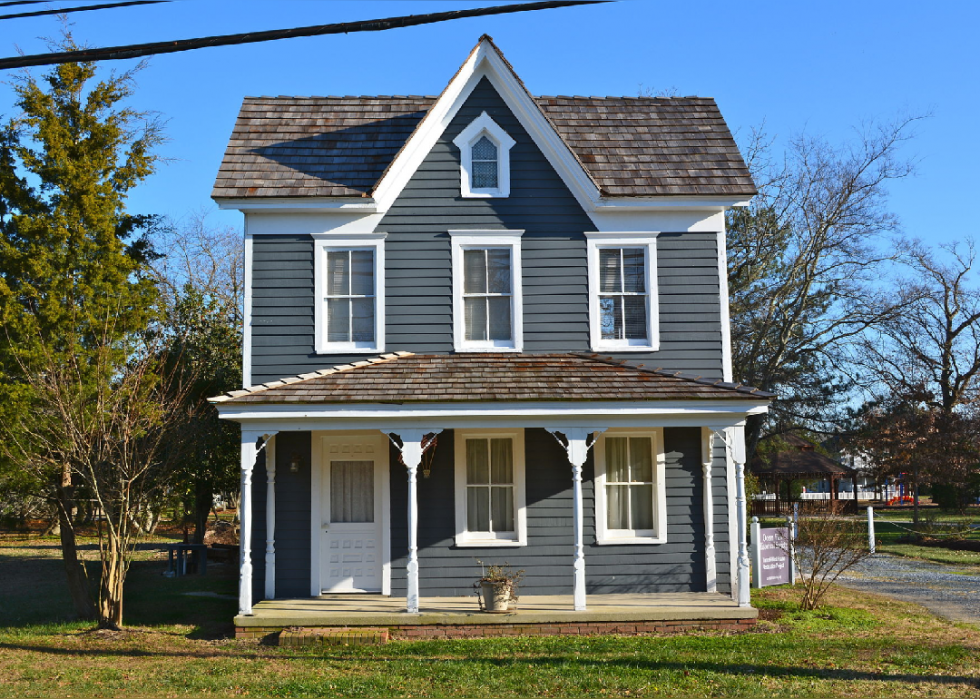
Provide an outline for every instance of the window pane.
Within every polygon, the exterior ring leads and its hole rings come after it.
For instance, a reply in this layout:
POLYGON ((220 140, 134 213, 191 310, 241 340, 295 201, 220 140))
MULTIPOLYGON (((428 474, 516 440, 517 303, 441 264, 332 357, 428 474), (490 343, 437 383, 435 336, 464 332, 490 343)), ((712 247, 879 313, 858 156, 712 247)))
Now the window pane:
POLYGON ((350 341, 350 300, 345 298, 340 299, 327 299, 327 338, 328 342, 346 342, 350 341))
POLYGON ((464 326, 466 340, 487 340, 487 299, 484 297, 471 298, 464 298, 464 326))
POLYGON ((654 528, 653 521, 653 485, 635 485, 630 487, 631 508, 631 529, 636 530, 651 530, 654 528))
POLYGON ((628 439, 624 437, 606 438, 605 443, 606 471, 607 482, 628 482, 628 473, 627 450, 628 439))
POLYGON ((349 280, 350 276, 349 263, 349 255, 350 251, 345 250, 341 251, 327 251, 327 296, 347 295, 349 292, 349 280))
POLYGON ((351 295, 363 295, 367 296, 374 295, 374 253, 370 250, 355 250, 351 252, 351 295))
POLYGON ((332 461, 330 469, 330 520, 335 523, 374 522, 374 461, 332 461))
POLYGON ((628 529, 628 491, 629 487, 624 485, 620 486, 606 486, 607 502, 607 528, 612 529, 628 529))
POLYGON ((512 340, 511 325, 511 299, 508 295, 504 297, 490 297, 486 299, 489 307, 489 340, 512 340))
POLYGON ((464 278, 463 282, 464 288, 464 293, 484 293, 487 291, 486 280, 486 250, 463 250, 464 262, 464 278))
POLYGON ((490 491, 488 487, 467 487, 467 530, 471 532, 490 532, 490 508, 489 497, 490 491))
POLYGON ((374 342, 374 337, 375 326, 374 319, 374 306, 375 302, 374 298, 356 298, 351 300, 353 311, 353 321, 352 323, 353 341, 358 342, 374 342))
POLYGON ((513 498, 514 488, 510 486, 504 487, 495 487, 490 488, 491 494, 491 516, 492 530, 495 532, 515 532, 513 498))
POLYGON ((599 249, 599 273, 600 291, 605 292, 622 292, 621 282, 620 249, 599 249))
POLYGON ((621 298, 625 306, 625 339, 647 340, 647 336, 646 309, 646 295, 641 296, 626 296, 621 298))
POLYGON ((510 438, 490 439, 491 459, 491 481, 495 484, 513 484, 513 472, 512 441, 510 438))
POLYGON ((475 161, 472 163, 473 171, 473 183, 472 185, 474 189, 493 189, 498 187, 498 182, 497 161, 475 161))
POLYGON ((630 445, 631 481, 636 482, 651 483, 653 479, 652 448, 650 438, 633 438, 629 440, 630 445))
POLYGON ((467 484, 489 484, 489 469, 488 441, 484 439, 475 439, 471 440, 466 440, 466 450, 467 484))
POLYGON ((472 149, 472 160, 497 160, 497 146, 484 135, 475 143, 472 149))
POLYGON ((487 250, 487 277, 488 293, 511 294, 511 258, 510 250, 506 248, 492 248, 487 250))
POLYGON ((645 263, 644 261, 645 257, 644 250, 635 248, 627 248, 623 250, 623 261, 624 291, 629 292, 645 292, 645 275, 644 271, 645 263))
POLYGON ((623 339, 622 302, 623 297, 607 297, 599 298, 600 320, 600 328, 602 339, 611 340, 623 339))

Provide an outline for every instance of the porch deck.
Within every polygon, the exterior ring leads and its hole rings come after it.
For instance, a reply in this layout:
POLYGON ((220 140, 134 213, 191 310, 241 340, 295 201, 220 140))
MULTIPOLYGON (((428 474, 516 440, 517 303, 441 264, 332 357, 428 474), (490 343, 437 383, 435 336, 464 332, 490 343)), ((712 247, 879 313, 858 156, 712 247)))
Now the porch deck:
POLYGON ((574 611, 572 595, 521 596, 515 611, 491 614, 480 612, 476 596, 456 597, 425 597, 420 599, 420 614, 407 614, 404 598, 365 594, 323 595, 317 598, 269 600, 256 603, 250 616, 235 616, 235 626, 241 628, 334 627, 374 627, 504 625, 555 625, 621 622, 701 622, 755 620, 759 614, 755 608, 742 608, 727 595, 708 593, 665 593, 661 594, 597 594, 589 596, 587 611, 574 611))

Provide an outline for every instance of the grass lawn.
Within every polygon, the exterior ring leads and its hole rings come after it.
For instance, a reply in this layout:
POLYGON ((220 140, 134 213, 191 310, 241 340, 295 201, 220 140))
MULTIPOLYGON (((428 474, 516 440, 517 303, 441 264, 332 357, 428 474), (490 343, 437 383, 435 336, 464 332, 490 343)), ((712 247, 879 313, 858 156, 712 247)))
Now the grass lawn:
POLYGON ((91 631, 90 626, 65 620, 70 611, 55 541, 27 542, 0 538, 0 696, 185 696, 189 695, 314 696, 554 696, 577 695, 630 697, 641 696, 976 696, 980 685, 980 628, 942 621, 917 606, 850 591, 833 591, 827 608, 811 614, 798 611, 793 590, 771 588, 754 597, 764 616, 756 631, 739 635, 715 633, 678 637, 618 637, 397 642, 374 648, 286 649, 226 638, 235 606, 233 565, 210 567, 208 577, 162 578, 165 562, 150 551, 142 552, 128 579, 126 619, 133 627, 120 633, 91 631))

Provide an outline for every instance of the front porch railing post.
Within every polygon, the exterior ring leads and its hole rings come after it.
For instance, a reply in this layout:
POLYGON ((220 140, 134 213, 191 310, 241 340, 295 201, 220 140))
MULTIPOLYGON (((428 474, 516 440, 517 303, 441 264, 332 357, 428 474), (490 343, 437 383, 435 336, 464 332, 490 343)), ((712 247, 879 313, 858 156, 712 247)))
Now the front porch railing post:
POLYGON ((703 488, 704 494, 703 499, 705 539, 706 591, 710 593, 717 592, 716 555, 714 537, 714 515, 712 483, 713 449, 714 444, 713 433, 710 428, 702 428, 702 450, 703 488))
POLYGON ((275 599, 276 556, 275 551, 276 495, 276 479, 275 442, 271 437, 265 449, 266 453, 267 486, 266 509, 266 528, 267 532, 265 560, 266 564, 265 575, 265 599, 275 599))
POLYGON ((747 544, 747 516, 745 482, 745 468, 746 454, 744 434, 744 426, 734 427, 733 451, 736 468, 736 511, 738 530, 738 602, 740 607, 751 607, 749 571, 750 565, 747 544))
POLYGON ((432 442, 425 442, 425 435, 441 433, 440 429, 382 429, 381 432, 400 437, 400 444, 392 438, 391 442, 400 450, 402 462, 406 467, 408 478, 408 501, 407 505, 408 531, 408 561, 406 566, 407 588, 406 611, 416 615, 419 611, 419 570, 417 532, 418 528, 417 473, 424 452, 432 442))
POLYGON ((251 512, 252 504, 251 486, 253 469, 257 456, 257 447, 256 442, 261 435, 251 431, 242 430, 241 441, 241 476, 239 506, 240 544, 240 564, 239 615, 252 615, 252 562, 251 558, 252 522, 251 512))
POLYGON ((587 605, 584 542, 584 512, 582 482, 583 467, 586 461, 591 444, 588 439, 594 434, 603 431, 607 428, 545 428, 553 434, 566 451, 569 461, 572 466, 574 551, 573 568, 573 605, 575 611, 586 611, 587 605), (565 442, 558 437, 559 433, 564 435, 565 442))

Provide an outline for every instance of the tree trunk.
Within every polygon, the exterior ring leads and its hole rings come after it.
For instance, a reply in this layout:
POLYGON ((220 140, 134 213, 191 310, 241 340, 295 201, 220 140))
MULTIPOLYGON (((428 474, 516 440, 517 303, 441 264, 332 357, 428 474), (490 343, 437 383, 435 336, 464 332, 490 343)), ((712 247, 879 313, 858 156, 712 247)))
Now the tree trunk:
POLYGON ((76 613, 80 619, 95 619, 95 610, 90 593, 88 576, 83 562, 78 559, 77 546, 72 519, 72 512, 73 504, 71 495, 70 474, 63 481, 56 489, 56 497, 59 519, 62 556, 67 576, 68 586, 76 613))
POLYGON ((195 483, 194 533, 193 544, 203 544, 207 528, 208 520, 213 504, 213 491, 209 478, 198 478, 195 483))
POLYGON ((117 630, 122 629, 123 613, 123 587, 126 570, 126 562, 122 544, 116 536, 109 534, 107 545, 108 550, 104 551, 104 556, 100 586, 98 623, 99 628, 117 630))

